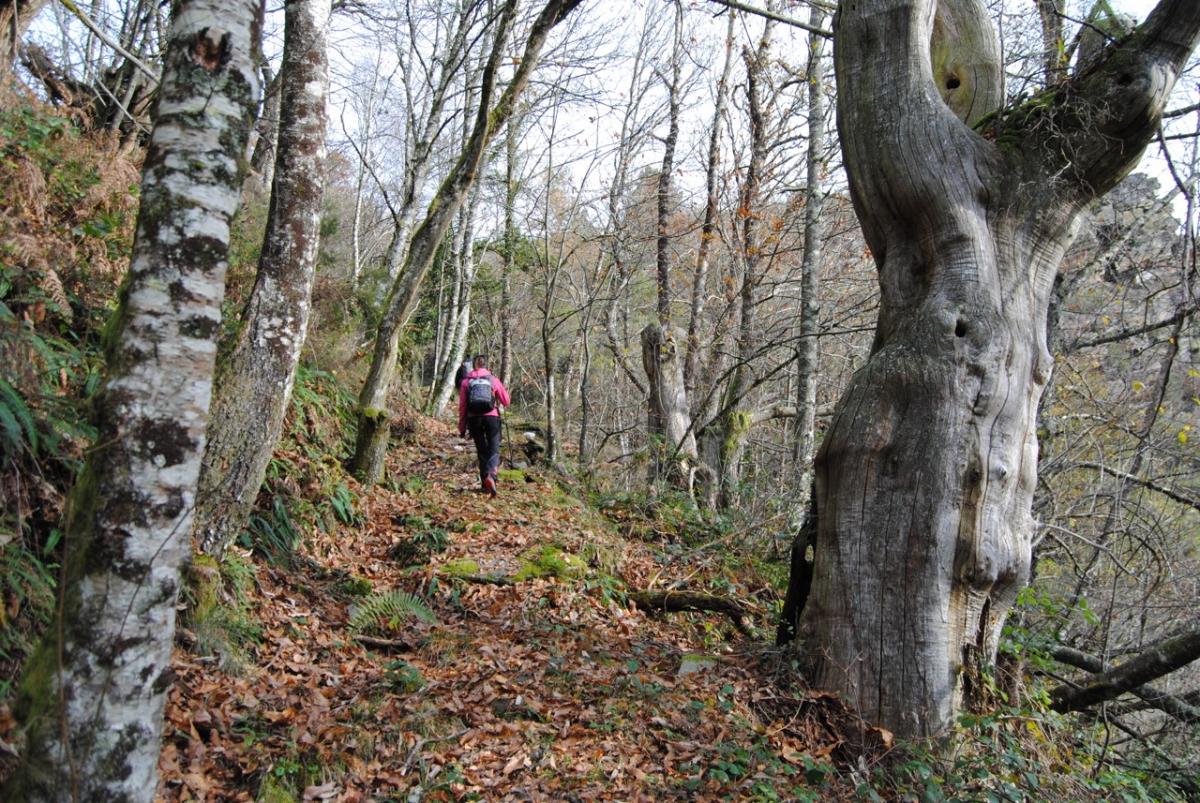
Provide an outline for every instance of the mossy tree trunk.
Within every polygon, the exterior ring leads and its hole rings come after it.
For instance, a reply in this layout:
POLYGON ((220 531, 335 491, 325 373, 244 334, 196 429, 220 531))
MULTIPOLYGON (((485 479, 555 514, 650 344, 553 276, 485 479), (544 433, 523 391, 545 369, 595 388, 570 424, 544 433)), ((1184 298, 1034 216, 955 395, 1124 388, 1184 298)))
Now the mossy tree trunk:
POLYGON ((797 628, 811 683, 843 693, 865 717, 905 736, 944 731, 961 705, 963 668, 993 659, 1004 617, 1028 576, 1032 533, 1031 501, 1036 480, 1036 410, 1052 364, 1045 344, 1047 307, 1054 279, 1083 205, 1112 187, 1134 164, 1155 130, 1168 94, 1200 36, 1200 5, 1191 0, 1162 0, 1143 27, 1108 48, 1097 65, 1021 106, 990 115, 1000 96, 1000 54, 983 0, 941 0, 917 0, 859 0, 839 7, 835 46, 840 131, 853 201, 878 268, 882 296, 876 335, 868 362, 855 374, 836 410, 816 460, 816 546, 812 585, 797 628))
POLYGON ((370 426, 369 417, 387 410, 388 398, 394 379, 400 338, 416 306, 420 291, 437 249, 456 214, 478 177, 488 144, 499 129, 509 118, 534 69, 550 31, 583 0, 548 0, 533 23, 522 56, 511 81, 493 108, 491 102, 508 39, 508 32, 516 15, 516 1, 508 0, 500 14, 490 54, 482 75, 479 108, 467 146, 442 183, 430 204, 426 217, 413 235, 404 264, 389 293, 377 332, 370 369, 359 398, 359 426, 351 468, 361 481, 371 486, 382 478, 389 434, 387 426, 370 426))
POLYGON ((649 479, 652 486, 662 480, 681 491, 689 488, 697 461, 697 449, 695 437, 691 429, 683 377, 682 357, 674 336, 659 325, 649 324, 643 331, 641 337, 643 363, 649 389, 647 417, 647 430, 650 442, 651 456, 649 479))
POLYGON ((752 385, 751 361, 758 345, 756 314, 756 289, 760 279, 764 240, 761 229, 761 185, 768 144, 766 129, 767 118, 773 103, 763 85, 767 78, 773 23, 768 19, 755 51, 744 53, 747 71, 746 89, 750 127, 749 158, 739 197, 738 214, 742 228, 736 258, 742 269, 738 300, 737 354, 724 395, 723 412, 720 425, 718 505, 727 509, 735 503, 740 484, 742 458, 751 427, 751 418, 746 397, 752 385))
POLYGON ((330 0, 294 0, 285 6, 285 37, 279 105, 281 112, 275 169, 268 219, 255 284, 241 317, 241 327, 236 344, 218 370, 197 499, 194 539, 201 551, 219 558, 248 521, 283 425, 308 324, 318 247, 325 164, 326 99, 328 83, 326 30, 330 14, 330 0))
POLYGON ((107 352, 108 375, 97 399, 97 444, 72 495, 65 539, 67 557, 60 618, 30 661, 20 689, 17 709, 26 729, 25 760, 1 795, 8 800, 151 801, 155 795, 165 693, 171 682, 170 661, 181 569, 188 554, 193 502, 203 449, 227 260, 230 222, 239 204, 243 157, 261 86, 253 59, 262 30, 262 5, 254 0, 181 0, 166 45, 164 74, 142 180, 141 204, 129 274, 110 331, 107 352))

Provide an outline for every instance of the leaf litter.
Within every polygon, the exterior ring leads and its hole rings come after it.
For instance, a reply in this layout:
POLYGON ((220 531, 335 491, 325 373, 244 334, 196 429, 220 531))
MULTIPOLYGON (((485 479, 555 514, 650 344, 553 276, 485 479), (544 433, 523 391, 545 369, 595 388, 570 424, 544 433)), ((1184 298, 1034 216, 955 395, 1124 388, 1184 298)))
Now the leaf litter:
POLYGON ((411 437, 391 450, 389 473, 397 482, 358 493, 362 523, 309 534, 291 569, 259 562, 248 603, 263 632, 241 672, 227 672, 180 643, 173 656, 174 685, 168 696, 158 797, 162 801, 255 800, 652 800, 789 799, 808 791, 824 800, 849 794, 824 762, 857 758, 869 734, 834 697, 798 687, 782 653, 762 641, 747 641, 717 614, 648 615, 634 608, 620 593, 695 571, 672 564, 654 544, 623 538, 611 521, 564 495, 551 471, 532 471, 503 483, 495 500, 477 494, 472 450, 456 450, 453 429, 427 418, 411 437), (349 624, 357 597, 345 591, 349 580, 418 595, 436 615, 436 623, 407 620, 371 645, 359 642, 349 624), (609 555, 605 569, 593 564, 584 578, 551 576, 500 586, 486 578, 515 575, 531 548, 547 543, 571 555, 609 555), (402 566, 391 557, 394 547, 424 526, 444 529, 448 543, 424 565, 402 566), (479 567, 478 575, 464 580, 438 571, 451 562, 479 567), (680 671, 686 658, 703 657, 702 671, 680 671))

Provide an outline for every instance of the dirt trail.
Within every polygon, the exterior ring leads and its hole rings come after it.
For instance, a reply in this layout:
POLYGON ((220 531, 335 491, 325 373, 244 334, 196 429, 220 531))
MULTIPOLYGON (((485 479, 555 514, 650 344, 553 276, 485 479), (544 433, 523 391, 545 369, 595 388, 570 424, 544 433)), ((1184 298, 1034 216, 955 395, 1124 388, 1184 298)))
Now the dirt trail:
POLYGON ((817 788, 840 741, 825 727, 842 717, 835 702, 820 696, 796 698, 773 685, 773 650, 747 641, 719 617, 694 614, 647 615, 629 605, 622 590, 663 586, 676 570, 649 545, 621 538, 607 520, 562 491, 546 472, 505 472, 495 501, 475 492, 473 448, 442 423, 424 421, 410 442, 395 448, 390 469, 395 490, 378 489, 360 497, 363 524, 308 537, 297 568, 283 569, 259 562, 247 605, 264 627, 239 673, 228 673, 184 646, 175 651, 176 683, 169 700, 160 792, 164 800, 500 800, 788 799, 817 788), (370 648, 349 625, 368 585, 371 593, 400 589, 423 599, 436 616, 436 624, 399 616, 396 628, 375 629, 370 648), (564 574, 496 585, 540 570, 564 574), (413 560, 414 544, 434 546, 427 560, 413 560))

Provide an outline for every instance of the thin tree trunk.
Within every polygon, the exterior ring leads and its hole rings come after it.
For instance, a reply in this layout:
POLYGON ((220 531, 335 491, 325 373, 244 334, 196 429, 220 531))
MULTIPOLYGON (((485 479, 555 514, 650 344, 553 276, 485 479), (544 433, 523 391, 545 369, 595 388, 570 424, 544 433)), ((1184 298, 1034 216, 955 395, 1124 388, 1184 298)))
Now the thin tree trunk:
POLYGON ((718 170, 720 162, 720 127, 727 105, 729 81, 733 64, 733 50, 736 14, 730 11, 726 36, 724 65, 717 87, 712 126, 709 136, 709 144, 706 169, 706 200, 692 289, 687 335, 687 347, 684 365, 685 387, 690 400, 694 395, 696 369, 700 354, 699 333, 707 280, 712 240, 716 237, 716 220, 719 200, 718 189, 718 170))
POLYGON ((462 154, 437 192, 425 219, 414 235, 402 270, 389 294, 377 333, 371 366, 359 400, 358 430, 355 452, 350 465, 364 484, 373 485, 382 477, 389 434, 387 402, 394 376, 400 335, 414 310, 421 286, 432 262, 435 249, 477 177, 490 139, 512 114, 516 101, 528 82, 550 30, 583 0, 548 0, 532 26, 523 56, 508 87, 494 108, 490 106, 499 66, 508 38, 508 30, 516 14, 515 0, 509 0, 501 14, 491 54, 483 72, 479 111, 467 150, 462 154))
MULTIPOLYGON (((797 372, 795 436, 792 468, 793 478, 789 488, 794 500, 788 525, 796 531, 791 547, 791 575, 779 626, 778 643, 786 643, 794 637, 799 612, 803 609, 811 583, 811 560, 808 552, 814 532, 813 527, 804 524, 815 522, 815 515, 810 510, 816 435, 815 427, 819 360, 818 338, 820 313, 819 296, 819 273, 824 226, 821 216, 824 200, 821 178, 826 167, 825 99, 824 94, 823 39, 815 34, 809 37, 808 86, 809 133, 805 199, 804 246, 801 268, 801 312, 796 352, 797 372)), ((809 21, 813 27, 821 28, 825 20, 824 12, 814 5, 809 21)))
POLYGON ((558 440, 557 423, 557 405, 555 375, 553 360, 553 346, 549 322, 549 298, 547 304, 547 313, 543 317, 541 332, 542 336, 543 367, 544 377, 543 391, 545 396, 546 444, 545 460, 552 465, 558 460, 557 447, 558 440))
POLYGON ((671 61, 671 79, 668 85, 668 134, 664 142, 664 152, 657 185, 657 229, 656 252, 657 284, 657 308, 659 325, 669 330, 671 324, 670 241, 671 186, 675 152, 679 133, 679 124, 683 36, 683 10, 681 0, 675 0, 674 42, 671 61))
MULTIPOLYGON (((815 451, 815 420, 819 362, 818 340, 820 311, 819 296, 819 272, 825 227, 823 222, 824 192, 822 177, 827 169, 825 121, 826 107, 824 92, 823 39, 814 34, 809 39, 808 84, 808 143, 805 200, 804 243, 801 270, 801 313, 797 354, 797 411, 794 469, 797 478, 793 488, 798 500, 797 511, 801 513, 807 507, 812 479, 812 462, 815 451)), ((812 26, 822 28, 825 21, 825 12, 814 5, 809 21, 812 26)))
POLYGON ((326 29, 330 14, 330 0, 294 0, 286 5, 285 34, 280 96, 281 116, 270 208, 255 284, 242 315, 242 327, 232 352, 218 370, 208 438, 200 478, 194 535, 198 548, 218 559, 246 524, 253 509, 273 451, 281 434, 308 325, 319 240, 324 180, 326 109, 328 83, 326 29))
POLYGON ((252 171, 259 178, 260 186, 265 190, 273 187, 280 122, 282 88, 280 75, 273 75, 269 63, 263 62, 262 73, 264 85, 264 96, 262 110, 256 125, 257 138, 250 159, 252 171))
POLYGON ((473 192, 470 201, 463 206, 464 214, 460 218, 462 229, 462 237, 457 268, 460 278, 458 285, 459 297, 447 348, 447 356, 430 411, 435 416, 445 409, 455 390, 454 378, 467 350, 471 316, 471 301, 475 279, 478 267, 475 261, 473 244, 474 240, 475 212, 479 199, 478 185, 473 192))
POLYGON ((73 492, 66 532, 66 573, 58 620, 27 665, 16 708, 28 733, 25 760, 4 789, 4 799, 28 801, 99 800, 151 801, 155 794, 165 695, 171 681, 170 662, 181 567, 189 552, 192 505, 203 451, 231 221, 239 202, 242 160, 260 89, 253 57, 261 31, 263 7, 256 2, 181 0, 167 41, 164 74, 142 180, 141 207, 130 269, 115 317, 107 356, 108 376, 96 401, 97 443, 73 492))
MULTIPOLYGON (((363 116, 363 143, 356 173, 355 200, 352 223, 352 254, 351 289, 357 289, 363 264, 362 247, 362 225, 363 193, 370 157, 372 128, 378 84, 379 72, 374 70, 363 116)), ((380 61, 377 53, 376 64, 380 61)))
POLYGON ((734 504, 740 486, 742 457, 751 426, 751 418, 746 399, 752 381, 751 360, 757 345, 755 289, 759 280, 762 249, 759 227, 762 175, 767 149, 763 86, 767 73, 773 22, 768 19, 755 53, 746 52, 748 109, 750 124, 750 155, 739 203, 738 213, 742 226, 739 260, 742 270, 738 303, 737 356, 725 394, 725 413, 721 425, 719 492, 718 505, 725 510, 734 504))
POLYGON ((500 379, 506 386, 511 382, 512 364, 512 302, 511 277, 515 266, 516 230, 514 219, 516 199, 518 189, 516 176, 517 148, 521 117, 512 117, 506 126, 505 145, 506 162, 505 169, 504 246, 501 286, 501 299, 499 312, 501 333, 500 356, 500 379))

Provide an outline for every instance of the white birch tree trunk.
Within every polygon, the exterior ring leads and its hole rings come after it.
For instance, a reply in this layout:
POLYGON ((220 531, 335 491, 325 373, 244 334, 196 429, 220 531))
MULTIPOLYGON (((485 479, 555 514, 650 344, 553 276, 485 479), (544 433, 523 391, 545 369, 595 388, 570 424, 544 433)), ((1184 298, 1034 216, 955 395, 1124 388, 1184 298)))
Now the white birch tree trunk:
POLYGON ((455 309, 456 313, 452 318, 446 351, 446 359, 441 375, 437 377, 437 387, 430 413, 437 415, 445 408, 456 390, 454 380, 458 367, 465 359, 471 316, 471 300, 478 266, 475 260, 473 244, 474 240, 475 211, 479 198, 478 185, 473 192, 470 201, 463 207, 464 213, 461 217, 462 234, 462 244, 456 266, 459 279, 456 283, 458 287, 458 298, 455 309))
POLYGON ((2 795, 7 800, 151 801, 155 796, 165 694, 172 681, 169 670, 181 566, 188 555, 192 508, 204 442, 232 218, 239 204, 244 151, 261 87, 254 60, 262 25, 262 5, 254 0, 183 0, 172 22, 154 128, 144 166, 140 211, 130 269, 108 347, 108 376, 97 400, 98 442, 73 493, 66 536, 67 566, 60 620, 27 665, 18 708, 27 729, 26 760, 2 795))

